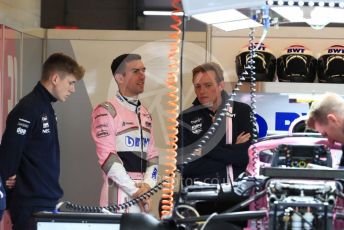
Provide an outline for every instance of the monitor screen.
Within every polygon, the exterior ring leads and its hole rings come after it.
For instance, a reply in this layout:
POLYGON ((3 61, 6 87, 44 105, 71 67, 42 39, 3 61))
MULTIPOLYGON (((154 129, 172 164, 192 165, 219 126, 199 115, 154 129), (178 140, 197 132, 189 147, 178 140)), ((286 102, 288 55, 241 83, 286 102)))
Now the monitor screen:
POLYGON ((120 224, 121 214, 114 214, 92 213, 88 213, 60 212, 56 213, 48 212, 41 212, 35 214, 35 221, 37 230, 90 230, 120 230, 120 224))
POLYGON ((37 230, 62 230, 60 229, 67 230, 119 230, 120 228, 120 224, 106 223, 83 223, 57 222, 37 222, 37 230))

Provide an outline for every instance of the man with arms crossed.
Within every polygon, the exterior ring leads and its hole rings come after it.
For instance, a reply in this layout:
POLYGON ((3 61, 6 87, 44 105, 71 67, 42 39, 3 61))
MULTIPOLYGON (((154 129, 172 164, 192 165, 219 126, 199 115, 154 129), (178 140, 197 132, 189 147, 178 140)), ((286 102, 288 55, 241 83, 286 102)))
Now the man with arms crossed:
MULTIPOLYGON (((248 150, 250 143, 253 126, 250 117, 252 111, 249 105, 239 102, 234 101, 230 108, 226 104, 229 96, 224 89, 224 78, 222 68, 216 63, 212 62, 208 62, 194 68, 192 72, 192 81, 196 97, 191 107, 181 113, 179 120, 178 154, 183 154, 185 160, 188 154, 193 152, 201 157, 183 166, 182 177, 184 186, 190 185, 199 182, 214 184, 229 183, 238 177, 245 170, 248 163, 248 150), (232 115, 223 118, 214 135, 209 138, 200 150, 197 146, 202 136, 206 135, 213 122, 215 122, 216 114, 223 110, 225 107, 232 115)), ((240 202, 240 197, 231 197, 223 200, 197 203, 196 208, 201 215, 210 214, 214 212, 220 213, 229 208, 230 206, 240 202)))

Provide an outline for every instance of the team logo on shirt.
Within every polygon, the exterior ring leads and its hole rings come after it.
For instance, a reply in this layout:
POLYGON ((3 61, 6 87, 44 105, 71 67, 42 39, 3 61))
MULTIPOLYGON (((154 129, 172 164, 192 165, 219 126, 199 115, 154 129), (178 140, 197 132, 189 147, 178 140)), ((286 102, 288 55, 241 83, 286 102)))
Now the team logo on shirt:
POLYGON ((50 133, 50 128, 48 120, 48 116, 45 114, 43 114, 41 118, 42 122, 42 132, 43 134, 47 134, 50 133))
POLYGON ((127 125, 134 125, 134 123, 132 122, 124 122, 123 120, 122 124, 122 128, 123 127, 127 125))
POLYGON ((27 130, 20 127, 18 127, 16 131, 17 131, 17 134, 21 135, 25 135, 27 130))
POLYGON ((22 118, 19 118, 18 121, 17 126, 18 126, 25 129, 29 128, 30 123, 31 122, 22 118))
POLYGON ((152 179, 156 180, 157 178, 158 171, 157 168, 154 168, 154 169, 151 176, 152 179))
POLYGON ((124 100, 121 96, 117 94, 118 95, 116 95, 118 99, 122 102, 124 102, 124 100))
POLYGON ((96 133, 97 138, 101 138, 104 137, 109 136, 109 135, 108 131, 104 130, 101 130, 96 133))
POLYGON ((191 121, 191 129, 192 133, 197 135, 202 132, 202 117, 201 119, 200 117, 196 119, 191 121))
MULTIPOLYGON (((127 136, 125 136, 125 145, 128 147, 140 147, 141 145, 141 138, 137 137, 127 136)), ((142 138, 143 146, 146 147, 149 143, 150 139, 148 138, 142 138)))
POLYGON ((30 124, 30 121, 27 120, 22 118, 19 118, 18 121, 17 126, 18 126, 16 131, 17 133, 17 134, 21 135, 25 135, 30 124))
POLYGON ((96 135, 97 138, 101 138, 106 137, 110 135, 107 129, 108 128, 108 124, 106 123, 102 124, 101 124, 96 127, 97 130, 96 135))

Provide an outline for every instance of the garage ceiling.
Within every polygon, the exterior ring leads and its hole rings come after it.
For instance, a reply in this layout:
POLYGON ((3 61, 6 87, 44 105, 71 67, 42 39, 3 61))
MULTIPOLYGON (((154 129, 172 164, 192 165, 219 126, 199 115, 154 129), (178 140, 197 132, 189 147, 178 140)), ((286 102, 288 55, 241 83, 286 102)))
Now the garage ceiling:
MULTIPOLYGON (((46 28, 54 28, 58 26, 67 27, 74 27, 82 29, 98 29, 121 30, 160 30, 158 31, 171 30, 170 25, 174 22, 169 16, 147 16, 143 15, 143 11, 147 10, 162 11, 172 11, 171 0, 41 0, 41 27, 46 28)), ((191 18, 186 21, 186 31, 206 31, 206 25, 198 21, 191 18)), ((296 23, 292 24, 288 23, 280 26, 307 26, 303 23, 296 23)), ((333 27, 344 26, 341 24, 329 24, 328 26, 333 27)), ((243 9, 240 11, 250 11, 247 9, 243 9)))
MULTIPOLYGON (((171 0, 41 0, 41 27, 45 28, 68 27, 84 29, 98 29, 121 30, 170 30, 170 24, 173 23, 171 18, 167 16, 143 16, 143 10, 153 10, 172 11, 171 0)), ((204 24, 192 19, 187 21, 187 29, 191 31, 204 31, 206 27, 204 24)))

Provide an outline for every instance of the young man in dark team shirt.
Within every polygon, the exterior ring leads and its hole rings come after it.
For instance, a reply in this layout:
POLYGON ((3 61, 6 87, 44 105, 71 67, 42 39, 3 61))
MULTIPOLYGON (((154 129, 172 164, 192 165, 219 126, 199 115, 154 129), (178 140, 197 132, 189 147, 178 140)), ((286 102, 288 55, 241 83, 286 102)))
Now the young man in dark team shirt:
POLYGON ((0 150, 0 174, 8 190, 9 202, 8 206, 12 221, 14 230, 23 230, 34 229, 34 225, 31 217, 33 213, 40 211, 52 211, 60 198, 62 197, 63 192, 59 184, 60 164, 60 152, 57 128, 57 119, 52 104, 53 102, 60 101, 64 102, 69 96, 75 92, 75 83, 83 77, 84 73, 84 68, 80 66, 77 62, 68 56, 61 53, 54 53, 43 64, 41 79, 34 88, 32 92, 22 98, 9 114, 6 123, 6 128, 3 135, 0 150))

